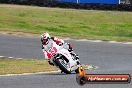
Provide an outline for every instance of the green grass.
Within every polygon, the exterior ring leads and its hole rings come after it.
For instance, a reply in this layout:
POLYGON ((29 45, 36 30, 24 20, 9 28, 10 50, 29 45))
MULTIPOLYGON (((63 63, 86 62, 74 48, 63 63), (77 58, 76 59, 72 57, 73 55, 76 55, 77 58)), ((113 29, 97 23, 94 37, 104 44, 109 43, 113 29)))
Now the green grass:
MULTIPOLYGON (((32 58, 23 59, 11 58, 1 57, 0 60, 0 75, 9 74, 14 74, 29 73, 41 72, 56 71, 60 69, 56 68, 56 66, 53 66, 49 65, 47 61, 46 60, 38 59, 30 59, 32 58)), ((81 65, 85 68, 83 69, 90 70, 95 70, 96 68, 96 66, 92 65, 88 64, 90 65, 83 64, 81 65)))
POLYGON ((88 10, 82 10, 68 9, 54 8, 50 8, 31 6, 27 6, 11 5, 7 5, 1 4, 0 7, 0 31, 9 31, 22 32, 35 33, 40 34, 46 31, 52 34, 61 36, 65 36, 74 38, 78 38, 97 39, 108 40, 127 41, 132 41, 132 12, 128 12, 122 11, 124 12, 116 11, 108 11, 88 10))
POLYGON ((0 58, 0 75, 7 74, 13 74, 28 73, 41 72, 50 71, 54 71, 58 69, 54 66, 50 66, 46 60, 42 60, 32 59, 21 59, 11 58, 13 59, 5 58, 0 58))

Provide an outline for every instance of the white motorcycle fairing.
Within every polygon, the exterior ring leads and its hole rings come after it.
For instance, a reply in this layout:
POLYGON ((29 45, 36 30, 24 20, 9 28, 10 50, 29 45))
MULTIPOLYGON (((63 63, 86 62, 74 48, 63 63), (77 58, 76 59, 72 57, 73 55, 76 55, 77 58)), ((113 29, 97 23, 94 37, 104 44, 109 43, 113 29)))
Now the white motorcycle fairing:
POLYGON ((76 70, 77 68, 78 70, 79 65, 77 65, 77 61, 79 60, 74 59, 74 58, 67 49, 64 48, 64 46, 60 46, 56 44, 56 43, 51 40, 50 43, 50 45, 53 45, 51 47, 47 46, 47 51, 46 49, 47 55, 47 56, 52 63, 57 67, 59 67, 62 71, 61 67, 62 67, 66 70, 67 68, 67 73, 69 73, 76 70), (61 56, 59 58, 54 56, 59 55, 61 56))
POLYGON ((56 53, 59 53, 65 56, 69 61, 68 66, 68 70, 70 71, 74 71, 78 68, 77 65, 76 61, 72 58, 74 58, 67 49, 61 48, 63 49, 61 49, 56 53))

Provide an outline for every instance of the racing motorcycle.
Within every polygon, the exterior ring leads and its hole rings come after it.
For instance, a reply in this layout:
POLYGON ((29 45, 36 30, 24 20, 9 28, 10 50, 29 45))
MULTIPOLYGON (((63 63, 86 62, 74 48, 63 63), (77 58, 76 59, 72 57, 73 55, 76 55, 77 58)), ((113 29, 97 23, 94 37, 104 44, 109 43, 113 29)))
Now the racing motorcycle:
POLYGON ((49 59, 50 57, 50 61, 57 67, 62 71, 60 72, 63 72, 67 74, 69 74, 74 71, 77 73, 78 73, 78 69, 81 65, 79 60, 74 57, 76 56, 70 55, 72 54, 68 51, 69 50, 65 48, 64 45, 62 46, 57 45, 55 42, 52 42, 52 47, 49 48, 47 52, 47 55, 49 59))

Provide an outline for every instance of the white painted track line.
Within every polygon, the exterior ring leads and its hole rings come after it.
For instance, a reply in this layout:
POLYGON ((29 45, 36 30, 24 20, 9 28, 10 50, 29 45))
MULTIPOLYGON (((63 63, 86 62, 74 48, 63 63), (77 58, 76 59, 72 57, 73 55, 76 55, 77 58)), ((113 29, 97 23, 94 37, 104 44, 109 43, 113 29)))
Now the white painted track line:
POLYGON ((93 42, 98 43, 102 42, 114 44, 127 44, 125 45, 129 44, 127 45, 132 45, 132 42, 123 42, 113 41, 109 41, 97 40, 92 40, 82 39, 78 39, 80 40, 76 40, 74 41, 83 42, 93 42))
POLYGON ((58 71, 54 71, 44 72, 40 72, 32 73, 28 73, 16 74, 10 74, 0 75, 0 77, 13 76, 19 76, 32 75, 45 74, 54 73, 61 72, 59 69, 58 71))

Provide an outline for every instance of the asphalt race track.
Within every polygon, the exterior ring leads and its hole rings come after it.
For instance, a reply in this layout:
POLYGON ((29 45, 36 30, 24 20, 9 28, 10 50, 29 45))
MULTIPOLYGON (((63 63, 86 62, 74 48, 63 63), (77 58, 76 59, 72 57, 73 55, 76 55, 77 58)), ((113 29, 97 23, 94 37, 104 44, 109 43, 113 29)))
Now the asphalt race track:
MULTIPOLYGON (((103 42, 95 42, 83 41, 71 40, 67 40, 67 42, 71 42, 72 43, 76 53, 80 56, 80 59, 81 63, 86 64, 92 64, 98 66, 99 68, 95 70, 90 70, 86 72, 88 73, 98 73, 102 74, 109 73, 113 73, 111 74, 117 73, 121 74, 123 73, 132 75, 132 44, 111 43, 103 42)), ((49 74, 43 74, 16 76, 0 76, 0 88, 132 88, 132 84, 87 84, 83 86, 78 85, 76 82, 75 74, 74 73, 69 75, 58 73, 51 73, 49 74)), ((0 34, 0 56, 16 57, 21 58, 32 58, 43 59, 43 55, 41 51, 41 46, 40 39, 37 37, 23 37, 7 35, 0 34)))

